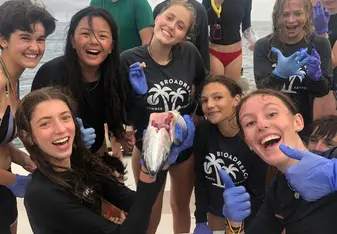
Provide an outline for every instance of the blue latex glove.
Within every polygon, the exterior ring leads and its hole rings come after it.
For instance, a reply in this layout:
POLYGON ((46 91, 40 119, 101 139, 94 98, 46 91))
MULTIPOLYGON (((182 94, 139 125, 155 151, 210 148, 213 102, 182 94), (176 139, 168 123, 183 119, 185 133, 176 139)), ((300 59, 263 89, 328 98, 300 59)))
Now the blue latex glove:
POLYGON ((96 135, 95 133, 95 129, 91 128, 84 128, 83 123, 83 122, 80 118, 76 118, 76 120, 80 128, 81 134, 81 138, 87 148, 90 148, 95 142, 96 135))
POLYGON ((293 159, 299 160, 299 163, 291 166, 285 171, 285 175, 291 186, 298 192, 299 192, 303 199, 309 202, 315 201, 337 190, 337 159, 328 159, 320 156, 309 151, 302 151, 291 148, 285 145, 281 144, 279 148, 284 154, 293 159))
POLYGON ((223 215, 230 220, 236 222, 242 222, 247 217, 251 214, 251 208, 250 195, 246 191, 245 186, 235 186, 232 180, 225 170, 221 169, 219 172, 221 178, 224 184, 225 189, 223 195, 224 202, 223 211, 223 215))
POLYGON ((314 6, 313 7, 313 22, 315 29, 315 33, 319 35, 320 35, 324 34, 328 32, 328 25, 330 17, 330 15, 328 11, 324 9, 321 3, 319 2, 314 6))
POLYGON ((197 223, 195 228, 193 234, 213 234, 213 231, 208 227, 207 223, 197 223))
POLYGON ((31 174, 27 175, 28 176, 20 175, 16 174, 16 178, 15 183, 9 186, 6 187, 11 190, 15 197, 23 198, 24 197, 27 186, 31 180, 31 174))
POLYGON ((172 146, 168 157, 168 161, 167 163, 171 165, 171 164, 175 163, 177 159, 180 152, 191 147, 192 147, 194 138, 195 131, 195 127, 193 121, 189 115, 184 115, 183 117, 186 123, 187 127, 187 134, 185 138, 186 139, 182 139, 184 138, 182 129, 180 125, 178 124, 175 125, 175 136, 182 142, 179 146, 175 145, 172 146))
POLYGON ((147 93, 148 89, 146 77, 142 66, 141 66, 139 62, 136 62, 130 66, 129 75, 129 80, 131 84, 132 87, 137 94, 139 94, 143 95, 147 93))
POLYGON ((276 53, 278 57, 277 61, 277 65, 273 72, 273 74, 281 78, 287 79, 291 76, 293 75, 297 75, 301 77, 302 78, 304 78, 304 74, 298 70, 300 69, 300 68, 307 64, 310 58, 311 57, 306 54, 307 49, 302 50, 294 53, 290 56, 288 57, 284 57, 284 56, 280 50, 274 47, 272 47, 271 51, 276 53))
POLYGON ((306 67, 307 67, 307 73, 309 77, 313 80, 317 81, 322 75, 321 66, 321 61, 320 56, 316 50, 317 49, 313 49, 309 60, 306 67))

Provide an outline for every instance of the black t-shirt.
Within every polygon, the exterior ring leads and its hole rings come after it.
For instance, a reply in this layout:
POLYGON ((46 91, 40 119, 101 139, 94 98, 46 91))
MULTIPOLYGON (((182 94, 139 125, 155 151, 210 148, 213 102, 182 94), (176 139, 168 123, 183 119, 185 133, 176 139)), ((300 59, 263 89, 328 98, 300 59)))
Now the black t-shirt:
POLYGON ((276 89, 288 94, 298 107, 300 112, 304 118, 305 126, 300 135, 306 142, 310 132, 310 125, 313 120, 313 102, 315 97, 321 97, 327 95, 331 87, 332 79, 331 50, 329 42, 326 38, 316 35, 312 35, 307 42, 304 38, 296 44, 284 44, 281 50, 284 56, 289 56, 302 48, 308 48, 308 54, 311 54, 311 50, 315 47, 321 58, 321 64, 322 76, 319 80, 315 81, 308 77, 306 73, 305 66, 299 70, 306 76, 303 79, 296 75, 291 76, 287 79, 281 79, 272 74, 273 71, 277 64, 277 60, 271 57, 275 55, 271 52, 271 46, 270 35, 260 39, 255 43, 254 60, 254 75, 257 88, 267 88, 276 89))
MULTIPOLYGON (((98 80, 100 81, 89 83, 83 83, 86 88, 86 97, 88 101, 84 107, 79 106, 79 116, 83 121, 84 127, 86 128, 90 127, 95 129, 96 139, 95 137, 95 142, 90 149, 93 153, 98 151, 101 148, 104 141, 105 134, 104 125, 106 122, 105 106, 104 87, 104 83, 102 79, 98 80)), ((64 56, 61 56, 50 61, 41 66, 34 78, 31 89, 33 91, 44 87, 53 86, 57 86, 68 87, 68 76, 67 67, 65 63, 64 56)), ((85 97, 82 98, 86 101, 85 97)))
POLYGON ((254 216, 262 202, 265 191, 265 184, 267 169, 267 164, 260 159, 247 145, 239 134, 233 137, 226 137, 221 134, 217 125, 211 124, 207 119, 198 125, 196 130, 193 149, 195 157, 195 170, 196 178, 195 189, 196 211, 195 210, 196 223, 202 223, 207 221, 207 213, 210 212, 217 216, 223 217, 222 213, 223 201, 223 194, 224 186, 219 175, 218 170, 221 168, 225 169, 236 185, 244 185, 251 196, 252 208, 252 215, 254 216))
MULTIPOLYGON (((127 218, 122 225, 118 225, 104 218, 99 210, 93 209, 93 206, 97 207, 101 207, 101 202, 97 200, 96 204, 89 205, 78 198, 64 187, 54 183, 38 170, 32 174, 32 179, 27 189, 24 202, 32 229, 35 234, 80 234, 144 234, 146 233, 153 205, 160 190, 166 178, 167 171, 160 172, 157 176, 156 182, 152 183, 145 183, 141 181, 138 182, 137 193, 123 185, 112 181, 106 181, 102 183, 103 198, 112 204, 128 213, 127 218)), ((90 194, 90 189, 87 190, 90 194)))
MULTIPOLYGON (((187 2, 193 6, 196 12, 196 20, 195 25, 193 29, 190 34, 190 35, 187 36, 187 40, 191 42, 195 45, 199 52, 204 62, 205 67, 209 70, 210 66, 209 61, 209 57, 208 34, 208 23, 207 14, 205 9, 202 4, 195 0, 188 0, 187 2)), ((154 9, 153 13, 155 19, 159 13, 160 13, 164 6, 170 2, 170 0, 165 0, 157 5, 154 9)))
MULTIPOLYGON (((285 227, 287 234, 335 234, 337 218, 336 214, 337 208, 337 192, 333 193, 314 202, 307 202, 294 194, 296 193, 291 187, 283 174, 279 173, 276 177, 274 182, 269 186, 267 193, 266 198, 258 213, 250 226, 247 234, 280 234, 285 227)), ((333 149, 322 155, 328 158, 336 158, 337 154, 337 150, 333 149)))
MULTIPOLYGON (((330 15, 330 18, 328 26, 329 30, 328 35, 329 35, 329 39, 331 46, 332 49, 335 44, 337 39, 337 14, 332 14, 334 15, 330 15)), ((332 88, 333 90, 337 90, 337 70, 336 68, 332 71, 334 72, 333 77, 333 84, 332 88)))
POLYGON ((228 45, 236 43, 241 40, 240 29, 240 25, 243 32, 251 26, 251 18, 252 0, 241 0, 229 1, 225 0, 221 5, 222 9, 219 19, 211 5, 211 0, 203 0, 202 3, 206 9, 208 16, 208 23, 210 26, 210 41, 216 44, 224 45, 228 45), (219 36, 214 26, 218 24, 221 28, 219 36))
MULTIPOLYGON (((137 99, 134 93, 128 95, 130 100, 132 98, 138 102, 132 104, 132 107, 129 107, 129 112, 136 116, 131 117, 133 124, 137 130, 136 137, 136 145, 141 150, 143 130, 145 130, 148 124, 150 113, 159 112, 165 112, 173 110, 178 110, 182 115, 187 114, 191 114, 194 110, 196 96, 199 95, 201 85, 208 73, 204 66, 202 59, 196 47, 191 42, 184 42, 175 46, 172 51, 172 60, 166 65, 161 65, 155 62, 149 54, 147 46, 138 47, 122 52, 121 57, 122 73, 128 81, 129 66, 136 62, 145 62, 146 66, 144 72, 147 80, 148 90, 147 94, 137 99), (196 92, 193 96, 192 91, 194 85, 196 92)), ((198 114, 201 115, 200 108, 198 114)))

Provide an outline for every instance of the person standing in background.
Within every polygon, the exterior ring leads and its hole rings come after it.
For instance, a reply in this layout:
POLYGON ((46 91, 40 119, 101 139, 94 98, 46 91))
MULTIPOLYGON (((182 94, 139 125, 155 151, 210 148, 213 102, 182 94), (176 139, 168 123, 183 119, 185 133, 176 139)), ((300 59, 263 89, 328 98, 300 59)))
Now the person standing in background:
POLYGON ((147 0, 91 0, 90 5, 103 8, 110 12, 116 21, 118 26, 118 32, 120 44, 120 52, 142 45, 148 44, 150 42, 153 32, 153 24, 154 22, 152 14, 152 10, 147 0))
MULTIPOLYGON (((207 14, 206 10, 203 5, 196 0, 187 0, 187 2, 193 6, 196 12, 196 19, 195 26, 192 32, 188 35, 187 35, 186 39, 194 44, 198 50, 204 62, 205 67, 209 70, 210 68, 210 62, 208 39, 208 23, 207 14)), ((160 3, 155 7, 153 11, 153 15, 154 19, 160 14, 160 12, 164 6, 171 2, 173 0, 164 0, 164 1, 160 3)), ((184 0, 177 0, 180 1, 186 1, 184 0)))

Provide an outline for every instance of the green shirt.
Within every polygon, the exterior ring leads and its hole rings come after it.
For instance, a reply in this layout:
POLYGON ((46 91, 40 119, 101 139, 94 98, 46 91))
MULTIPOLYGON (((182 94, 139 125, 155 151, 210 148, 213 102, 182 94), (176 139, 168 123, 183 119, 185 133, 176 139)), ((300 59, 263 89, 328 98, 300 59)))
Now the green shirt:
POLYGON ((98 7, 101 7, 110 12, 116 21, 119 29, 119 38, 120 52, 135 47, 140 46, 142 43, 140 36, 139 31, 149 26, 153 26, 154 22, 151 6, 149 4, 147 0, 119 0, 115 2, 111 0, 91 0, 90 5, 98 7))

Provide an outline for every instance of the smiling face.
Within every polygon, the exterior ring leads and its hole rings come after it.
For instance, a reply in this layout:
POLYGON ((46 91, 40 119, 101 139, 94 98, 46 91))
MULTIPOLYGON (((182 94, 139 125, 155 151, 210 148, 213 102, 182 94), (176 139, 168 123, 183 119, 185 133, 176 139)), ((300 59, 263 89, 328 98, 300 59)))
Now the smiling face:
POLYGON ((337 0, 321 0, 321 2, 324 8, 326 8, 326 9, 335 13, 336 13, 337 9, 337 0))
POLYGON ((289 158, 282 153, 279 148, 279 144, 285 144, 294 148, 299 148, 302 143, 300 138, 297 133, 303 129, 304 124, 302 116, 299 114, 292 114, 282 100, 273 96, 265 94, 259 94, 249 97, 242 106, 239 115, 239 119, 244 135, 246 143, 268 164, 280 168, 285 168, 289 163, 289 158))
POLYGON ((177 4, 171 6, 156 17, 155 22, 154 30, 154 34, 155 38, 161 42, 162 44, 172 46, 177 44, 185 40, 186 35, 190 28, 193 23, 192 16, 192 12, 182 5, 177 4))
POLYGON ((286 43, 295 43, 299 41, 304 37, 305 33, 304 27, 308 20, 308 16, 306 11, 304 7, 303 0, 286 0, 284 3, 283 7, 283 11, 281 15, 279 20, 280 28, 282 32, 282 36, 283 36, 286 43))
POLYGON ((91 26, 89 23, 88 17, 84 17, 79 23, 76 29, 72 38, 72 47, 75 49, 79 59, 80 65, 83 67, 98 68, 111 52, 113 48, 113 40, 112 36, 111 29, 108 23, 104 18, 100 17, 92 17, 91 26))
POLYGON ((47 100, 49 101, 44 101, 38 104, 35 108, 30 122, 32 131, 33 139, 37 145, 44 153, 50 157, 50 161, 55 165, 64 166, 69 165, 71 156, 75 133, 75 125, 70 111, 67 105, 63 101, 59 100, 47 100))
POLYGON ((27 68, 35 68, 41 59, 45 51, 45 41, 46 39, 44 26, 40 23, 35 23, 37 24, 31 25, 32 29, 32 33, 24 31, 17 30, 12 33, 8 39, 0 37, 0 45, 2 49, 2 53, 6 60, 10 62, 18 67, 23 70, 27 68))
POLYGON ((230 92, 225 85, 217 82, 207 84, 202 90, 201 99, 202 109, 204 114, 211 123, 216 124, 233 117, 234 112, 237 105, 240 99, 239 95, 232 97, 230 92))

